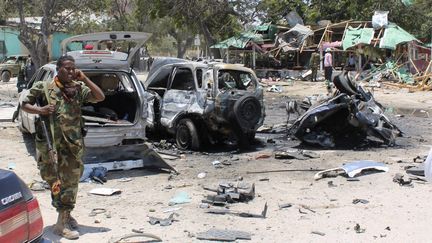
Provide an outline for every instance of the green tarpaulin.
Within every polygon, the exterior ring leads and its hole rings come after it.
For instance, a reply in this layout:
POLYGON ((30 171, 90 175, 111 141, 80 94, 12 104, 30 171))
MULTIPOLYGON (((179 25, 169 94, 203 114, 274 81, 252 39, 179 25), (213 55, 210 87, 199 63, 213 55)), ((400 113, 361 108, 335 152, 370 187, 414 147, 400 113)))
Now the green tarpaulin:
POLYGON ((398 44, 409 42, 414 40, 418 41, 414 36, 407 32, 403 29, 395 24, 389 24, 386 28, 384 32, 383 37, 381 38, 379 47, 381 48, 392 49, 394 50, 398 44))
POLYGON ((374 29, 372 28, 358 28, 348 27, 348 29, 346 30, 344 38, 342 42, 343 50, 345 50, 358 44, 370 44, 374 35, 374 29))
POLYGON ((244 32, 239 35, 240 36, 232 37, 230 38, 220 42, 210 47, 211 48, 226 49, 230 47, 241 49, 245 48, 248 42, 252 40, 255 43, 263 41, 262 36, 253 32, 244 32))

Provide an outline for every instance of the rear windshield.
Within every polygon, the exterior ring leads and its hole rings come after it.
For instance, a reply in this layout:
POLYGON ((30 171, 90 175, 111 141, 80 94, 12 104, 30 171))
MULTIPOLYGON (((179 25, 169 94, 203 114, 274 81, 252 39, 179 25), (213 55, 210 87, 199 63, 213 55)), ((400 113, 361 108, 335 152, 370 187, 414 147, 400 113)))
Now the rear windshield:
POLYGON ((131 93, 135 91, 131 78, 127 73, 121 72, 116 72, 108 73, 110 72, 98 73, 92 73, 86 72, 86 74, 94 83, 100 87, 105 94, 109 94, 115 92, 122 92, 131 93))
POLYGON ((218 88, 222 90, 230 89, 234 89, 245 90, 254 89, 256 86, 255 82, 254 77, 251 73, 237 70, 219 70, 218 75, 218 88))

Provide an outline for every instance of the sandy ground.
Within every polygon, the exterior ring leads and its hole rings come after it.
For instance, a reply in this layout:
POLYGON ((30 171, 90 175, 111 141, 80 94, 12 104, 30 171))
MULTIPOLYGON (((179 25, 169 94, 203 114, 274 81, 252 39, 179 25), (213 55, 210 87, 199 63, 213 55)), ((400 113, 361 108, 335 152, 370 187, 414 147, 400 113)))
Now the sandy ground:
MULTIPOLYGON (((108 182, 104 185, 81 183, 76 206, 73 214, 80 224, 80 239, 73 242, 108 242, 111 238, 131 233, 133 229, 141 229, 145 232, 154 234, 162 238, 164 242, 205 242, 195 238, 197 233, 211 229, 243 230, 252 234, 252 240, 237 240, 240 242, 429 242, 430 236, 429 231, 432 227, 432 212, 429 205, 432 200, 432 185, 414 182, 413 187, 402 187, 391 180, 396 173, 404 173, 404 167, 413 164, 413 157, 426 155, 432 144, 431 120, 427 117, 432 107, 431 94, 424 92, 408 93, 403 90, 375 88, 375 98, 389 108, 389 116, 405 133, 404 137, 398 139, 396 146, 361 147, 352 149, 326 149, 300 146, 298 141, 287 140, 284 134, 257 133, 257 145, 249 151, 240 153, 228 147, 216 148, 203 153, 185 153, 184 158, 169 161, 181 174, 174 177, 160 171, 139 170, 108 172, 108 182), (267 201, 269 207, 267 218, 263 219, 207 214, 199 206, 204 196, 210 193, 202 189, 203 186, 216 187, 221 180, 237 181, 240 177, 246 182, 255 183, 257 195, 251 202, 230 205, 231 209, 259 214, 267 201), (314 172, 287 172, 252 174, 246 173, 253 171, 292 169, 326 169, 339 166, 346 162, 365 159, 385 162, 390 172, 369 174, 358 177, 359 181, 349 181, 344 177, 329 178, 313 181, 314 172), (273 158, 256 159, 258 155, 267 154, 271 155, 276 148, 300 147, 315 151, 321 156, 317 159, 303 160, 278 160, 273 158), (168 217, 164 210, 179 207, 177 220, 170 226, 149 225, 148 216, 168 217), (123 193, 111 196, 100 196, 87 194, 90 190, 99 187, 119 188, 123 193), (168 202, 177 192, 186 192, 191 198, 191 203, 169 206, 168 202), (103 207, 108 213, 89 216, 90 210, 103 207), (211 163, 216 160, 231 162, 222 168, 215 168, 211 163), (353 199, 367 199, 369 204, 352 204, 353 199), (291 203, 292 207, 279 210, 278 204, 291 203), (356 224, 365 229, 365 233, 355 233, 356 224), (201 171, 208 173, 204 179, 196 178, 201 171), (123 177, 132 178, 127 182, 120 182, 123 177), (405 116, 393 116, 403 111, 405 116), (317 230, 325 235, 312 234, 317 230), (303 206, 309 207, 313 211, 305 210, 303 206), (270 138, 276 143, 267 143, 270 138)), ((34 145, 31 137, 22 135, 16 123, 2 122, 0 126, 0 168, 6 168, 11 162, 16 164, 14 171, 28 183, 40 179, 34 158, 34 145)), ((266 125, 282 124, 286 119, 283 101, 294 97, 298 98, 325 91, 323 83, 296 82, 291 86, 285 86, 282 94, 266 93, 266 125)), ((52 234, 52 226, 56 220, 56 212, 50 204, 49 191, 33 192, 40 202, 45 228, 45 237, 55 242, 70 242, 52 234)), ((14 83, 0 83, 0 101, 16 99, 14 83)))

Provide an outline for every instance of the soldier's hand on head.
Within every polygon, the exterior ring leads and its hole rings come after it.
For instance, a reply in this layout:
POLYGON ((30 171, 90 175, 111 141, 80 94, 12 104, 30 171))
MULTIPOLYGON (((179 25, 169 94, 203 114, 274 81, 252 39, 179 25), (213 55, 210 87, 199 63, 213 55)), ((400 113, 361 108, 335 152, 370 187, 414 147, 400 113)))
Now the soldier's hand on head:
POLYGON ((40 113, 38 114, 43 115, 49 115, 53 113, 54 113, 55 109, 55 106, 53 105, 45 105, 47 106, 40 107, 40 113))
POLYGON ((85 77, 86 77, 84 73, 80 70, 79 69, 75 69, 75 76, 77 80, 81 81, 85 81, 85 77))

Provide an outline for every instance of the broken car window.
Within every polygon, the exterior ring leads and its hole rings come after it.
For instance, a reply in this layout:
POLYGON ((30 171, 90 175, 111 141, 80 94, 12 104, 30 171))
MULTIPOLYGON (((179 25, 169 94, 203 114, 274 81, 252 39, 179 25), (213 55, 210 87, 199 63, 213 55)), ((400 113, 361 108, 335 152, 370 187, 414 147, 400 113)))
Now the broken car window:
POLYGON ((191 70, 187 68, 178 68, 175 74, 175 76, 173 80, 171 85, 171 89, 186 90, 193 90, 194 88, 194 80, 193 75, 191 70))
POLYGON ((245 90, 249 88, 250 87, 254 88, 256 83, 252 82, 253 78, 251 74, 247 72, 237 71, 239 70, 220 70, 218 76, 218 80, 219 84, 218 85, 219 89, 234 89, 245 90))
POLYGON ((163 67, 158 70, 158 72, 152 82, 148 84, 148 87, 152 87, 167 88, 168 84, 169 77, 172 70, 172 67, 170 66, 166 66, 168 67, 163 67))

